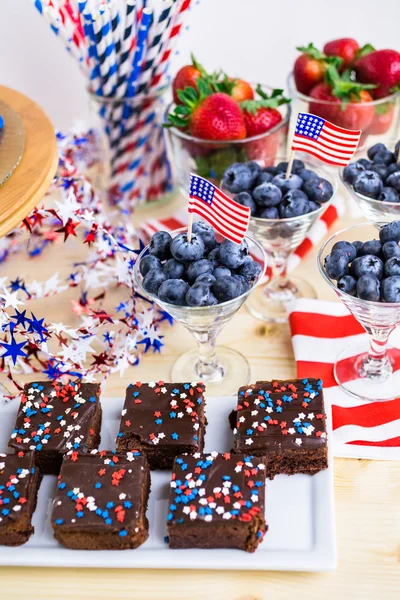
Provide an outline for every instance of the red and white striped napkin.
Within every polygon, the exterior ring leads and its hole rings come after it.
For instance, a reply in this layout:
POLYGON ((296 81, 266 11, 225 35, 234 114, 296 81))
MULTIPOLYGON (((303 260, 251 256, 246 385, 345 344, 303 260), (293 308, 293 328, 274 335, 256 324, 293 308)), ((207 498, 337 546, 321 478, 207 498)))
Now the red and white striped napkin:
MULTIPOLYGON (((368 337, 365 331, 342 303, 305 299, 301 299, 293 303, 289 310, 289 320, 297 369, 297 377, 319 377, 323 380, 325 397, 332 410, 334 452, 335 456, 354 458, 363 458, 383 460, 400 460, 400 398, 392 401, 380 402, 361 401, 354 398, 339 388, 333 376, 333 365, 337 357, 344 348, 365 338, 367 348, 368 337)), ((391 344, 400 348, 400 327, 391 336, 391 344)))
MULTIPOLYGON (((345 210, 345 204, 343 198, 339 195, 337 195, 325 212, 313 225, 310 229, 307 236, 297 249, 289 256, 288 269, 291 270, 297 266, 305 256, 309 252, 324 238, 327 232, 334 222, 344 214, 345 210)), ((187 209, 181 209, 172 216, 159 219, 150 219, 140 226, 144 236, 148 241, 155 232, 160 230, 171 231, 187 225, 188 221, 188 214, 187 209)))

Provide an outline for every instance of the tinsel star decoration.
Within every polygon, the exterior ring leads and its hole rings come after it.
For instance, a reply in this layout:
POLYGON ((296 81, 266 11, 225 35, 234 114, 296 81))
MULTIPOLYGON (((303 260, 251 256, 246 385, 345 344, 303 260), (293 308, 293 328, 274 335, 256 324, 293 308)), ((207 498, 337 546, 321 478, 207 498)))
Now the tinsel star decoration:
POLYGON ((61 278, 56 271, 44 282, 23 276, 23 263, 19 262, 18 274, 10 278, 0 276, 0 372, 5 373, 14 387, 1 397, 8 399, 18 395, 23 385, 18 376, 28 373, 40 374, 50 379, 79 379, 85 382, 102 381, 111 373, 124 373, 128 368, 138 364, 142 355, 149 351, 160 352, 163 344, 159 329, 160 323, 172 323, 170 315, 160 310, 135 290, 133 270, 138 255, 144 246, 138 231, 118 208, 106 208, 83 171, 96 162, 97 158, 93 134, 89 132, 85 134, 57 134, 59 154, 59 167, 44 207, 36 207, 24 220, 21 226, 0 240, 0 264, 13 254, 25 255, 27 265, 30 258, 41 256, 51 249, 54 257, 63 244, 82 244, 82 261, 72 264, 66 277, 61 278), (68 312, 73 311, 75 322, 73 326, 49 321, 31 310, 29 305, 33 300, 58 297, 72 288, 76 297, 69 301, 68 312))

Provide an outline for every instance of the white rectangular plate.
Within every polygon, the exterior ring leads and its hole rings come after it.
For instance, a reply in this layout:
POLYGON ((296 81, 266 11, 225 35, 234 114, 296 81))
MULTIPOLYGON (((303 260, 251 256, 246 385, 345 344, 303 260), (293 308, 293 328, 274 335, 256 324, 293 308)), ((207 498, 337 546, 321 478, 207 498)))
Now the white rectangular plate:
MULTIPOLYGON (((165 541, 170 471, 151 471, 151 490, 147 514, 150 526, 149 539, 137 550, 111 551, 90 551, 70 550, 63 547, 54 540, 50 523, 50 512, 56 484, 56 476, 45 476, 40 487, 37 506, 33 519, 35 533, 25 545, 16 548, 0 546, 0 565, 62 567, 165 568, 322 571, 336 568, 336 555, 333 484, 333 458, 329 452, 329 468, 314 476, 300 475, 290 476, 281 475, 266 483, 266 519, 270 529, 255 553, 249 554, 243 551, 226 549, 204 550, 171 550, 165 541)), ((207 401, 207 412, 208 423, 205 444, 206 451, 228 451, 232 446, 232 435, 228 423, 229 412, 236 406, 236 397, 209 397, 207 401)), ((118 429, 123 398, 103 398, 102 449, 114 449, 118 429)), ((0 452, 7 452, 7 443, 14 424, 18 403, 0 404, 0 452)), ((332 438, 330 420, 328 424, 328 446, 332 438)))

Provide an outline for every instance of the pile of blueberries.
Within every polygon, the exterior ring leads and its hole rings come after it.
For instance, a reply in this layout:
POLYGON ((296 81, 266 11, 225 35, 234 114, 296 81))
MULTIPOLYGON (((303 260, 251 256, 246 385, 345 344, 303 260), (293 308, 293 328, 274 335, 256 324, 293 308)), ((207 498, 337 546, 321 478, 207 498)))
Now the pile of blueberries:
POLYGON ((385 202, 396 203, 400 203, 400 164, 399 160, 400 146, 400 141, 398 141, 393 152, 389 150, 383 143, 378 143, 369 148, 367 153, 368 159, 362 158, 348 165, 343 172, 343 177, 346 182, 351 185, 356 192, 373 199, 380 200, 385 202))
POLYGON ((374 239, 366 242, 356 241, 352 242, 342 241, 335 243, 330 254, 326 256, 324 264, 325 271, 329 278, 337 281, 337 286, 341 291, 364 300, 379 302, 395 303, 400 302, 400 220, 385 225, 380 229, 379 240, 374 239))
POLYGON ((149 247, 149 253, 141 259, 139 270, 143 277, 142 285, 147 292, 156 295, 160 300, 174 305, 198 307, 214 305, 231 300, 248 291, 258 279, 262 270, 261 265, 250 256, 247 242, 244 239, 240 246, 226 239, 219 244, 216 239, 213 228, 205 222, 198 221, 193 224, 191 242, 188 241, 187 231, 172 238, 168 232, 160 231, 153 235, 149 247))
POLYGON ((294 159, 290 176, 286 179, 287 162, 281 162, 276 166, 269 166, 262 169, 256 162, 238 163, 233 163, 225 171, 222 184, 224 189, 233 194, 235 201, 251 209, 251 216, 268 219, 283 219, 297 217, 320 209, 321 205, 329 201, 333 194, 333 188, 330 182, 318 176, 314 171, 307 169, 302 161, 294 159))

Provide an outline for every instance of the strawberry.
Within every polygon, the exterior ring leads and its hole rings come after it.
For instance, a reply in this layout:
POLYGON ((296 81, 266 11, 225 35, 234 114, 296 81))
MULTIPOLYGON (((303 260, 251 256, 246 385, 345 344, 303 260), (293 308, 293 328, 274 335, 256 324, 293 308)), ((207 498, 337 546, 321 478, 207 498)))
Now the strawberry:
POLYGON ((283 90, 277 89, 272 92, 270 97, 266 94, 259 84, 256 90, 261 99, 257 100, 250 100, 242 102, 241 106, 246 127, 247 137, 252 137, 267 132, 278 124, 282 119, 282 115, 277 109, 278 106, 289 101, 283 95, 283 90))
POLYGON ((341 59, 336 57, 329 57, 320 51, 311 43, 306 47, 296 47, 302 53, 295 62, 293 72, 296 87, 299 92, 304 94, 308 94, 312 87, 323 80, 326 69, 329 64, 333 64, 337 66, 341 63, 341 59))
POLYGON ((181 68, 176 74, 172 83, 173 95, 174 102, 179 105, 181 102, 178 95, 178 90, 183 90, 187 87, 191 87, 197 89, 197 81, 201 74, 199 70, 195 66, 191 65, 186 65, 181 68))
POLYGON ((373 99, 368 90, 375 86, 369 84, 363 85, 351 80, 350 71, 346 71, 340 76, 336 68, 331 64, 326 71, 326 82, 317 85, 311 90, 310 96, 316 100, 310 103, 309 108, 309 112, 328 120, 337 125, 348 129, 361 130, 366 129, 371 123, 374 117, 374 107, 372 104, 373 99))
POLYGON ((392 123, 393 118, 394 106, 392 103, 383 103, 385 104, 375 106, 375 113, 372 121, 368 128, 367 133, 374 135, 380 135, 385 133, 389 130, 392 123))
POLYGON ((252 88, 249 83, 242 79, 232 79, 233 85, 230 95, 238 102, 249 100, 254 100, 254 93, 252 88))
POLYGON ((341 38, 328 42, 324 45, 323 52, 328 56, 334 56, 342 58, 342 67, 346 68, 350 67, 353 63, 355 59, 359 46, 358 42, 354 39, 350 38, 341 38))
POLYGON ((389 95, 395 91, 400 85, 400 53, 394 50, 388 49, 383 49, 370 52, 358 59, 354 65, 357 77, 357 79, 364 83, 371 83, 377 86, 373 93, 375 98, 381 98, 389 95))
POLYGON ((246 138, 246 130, 243 116, 238 103, 228 95, 224 93, 216 93, 207 97, 199 103, 192 113, 189 127, 189 131, 192 136, 202 139, 211 140, 236 140, 246 138))

